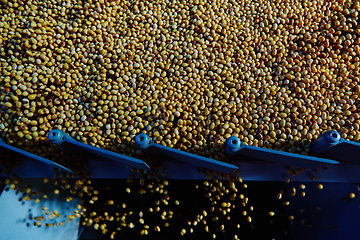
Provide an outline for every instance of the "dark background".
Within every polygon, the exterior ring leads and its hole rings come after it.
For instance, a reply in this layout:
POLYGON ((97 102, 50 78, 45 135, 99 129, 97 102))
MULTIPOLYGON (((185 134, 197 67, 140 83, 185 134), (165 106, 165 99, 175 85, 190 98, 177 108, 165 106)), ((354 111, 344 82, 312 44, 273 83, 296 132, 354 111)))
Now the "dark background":
MULTIPOLYGON (((204 195, 209 191, 205 191, 204 181, 186 180, 169 180, 168 190, 170 198, 167 206, 161 203, 159 213, 150 213, 146 210, 151 206, 155 211, 156 205, 155 201, 165 195, 156 192, 151 194, 146 187, 150 180, 143 187, 135 179, 133 183, 129 183, 125 180, 113 180, 93 179, 91 186, 99 191, 99 199, 89 210, 94 210, 99 214, 106 211, 110 214, 116 212, 122 213, 133 211, 132 215, 127 217, 127 223, 132 222, 136 226, 132 229, 125 227, 115 235, 115 239, 147 239, 151 238, 166 239, 212 239, 212 234, 216 233, 216 239, 233 239, 235 233, 241 240, 254 239, 346 239, 354 238, 359 239, 360 210, 357 185, 353 183, 323 183, 324 189, 320 191, 316 186, 320 183, 312 182, 304 183, 306 187, 302 190, 299 182, 258 182, 246 181, 247 188, 243 188, 241 183, 237 183, 237 196, 235 201, 230 201, 229 194, 225 194, 220 201, 231 202, 235 207, 225 216, 217 211, 210 213, 211 201, 204 195), (201 223, 194 227, 188 225, 187 220, 193 222, 203 210, 207 210, 206 224, 209 228, 209 233, 204 230, 205 225, 201 223), (146 237, 139 234, 143 227, 139 222, 139 211, 143 211, 145 224, 149 225, 149 233, 146 237), (165 221, 160 218, 161 212, 170 210, 174 212, 173 218, 169 220, 169 227, 164 227, 165 221), (104 204, 110 199, 119 205, 126 203, 126 209, 104 204), (249 199, 247 205, 243 208, 240 193, 249 199), (282 198, 278 201, 277 196, 281 188, 284 192, 282 198), (147 193, 142 195, 138 194, 138 189, 147 189, 147 193), (186 235, 180 236, 180 230, 186 228, 186 235), (296 188, 295 196, 290 195, 292 187, 296 188), (157 224, 161 229, 160 233, 153 230, 157 224), (221 223, 226 227, 224 232, 220 230, 221 223), (355 198, 348 197, 351 192, 355 193, 355 198), (219 217, 217 222, 212 221, 213 217, 219 217), (191 227, 195 230, 192 234, 188 231, 191 227), (283 204, 287 201, 291 202, 287 207, 283 204), (269 215, 270 211, 276 212, 274 216, 269 215), (247 217, 243 215, 243 210, 247 211, 247 217), (130 188, 131 192, 127 193, 125 188, 130 188), (304 197, 300 196, 302 191, 306 193, 304 197), (179 205, 175 205, 175 200, 180 201, 179 205), (289 220, 289 216, 294 216, 294 220, 289 220), (246 219, 251 216, 251 223, 246 219), (251 205, 254 211, 249 210, 251 205), (230 220, 225 219, 230 215, 230 220), (240 223, 240 228, 235 227, 240 223)), ((89 227, 80 226, 79 233, 81 240, 100 239, 109 239, 109 234, 104 234, 89 227)), ((109 233, 120 224, 117 223, 106 222, 109 233)), ((223 185, 228 188, 227 182, 223 180, 223 185)), ((156 188, 157 181, 151 180, 156 188)), ((0 190, 4 189, 4 185, 0 185, 0 190)), ((85 201, 90 197, 84 197, 85 201)))

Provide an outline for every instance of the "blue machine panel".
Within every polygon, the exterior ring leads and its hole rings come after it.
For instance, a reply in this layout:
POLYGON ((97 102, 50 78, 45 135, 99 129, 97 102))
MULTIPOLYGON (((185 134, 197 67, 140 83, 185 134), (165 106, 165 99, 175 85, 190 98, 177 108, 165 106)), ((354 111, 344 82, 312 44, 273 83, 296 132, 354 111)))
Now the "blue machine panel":
MULTIPOLYGON (((311 146, 312 153, 319 157, 307 156, 245 145, 237 137, 230 137, 226 142, 226 151, 231 163, 222 162, 163 146, 155 143, 145 134, 139 134, 135 140, 140 149, 162 162, 163 168, 157 170, 160 174, 164 171, 169 179, 205 179, 208 175, 199 173, 202 167, 219 173, 232 174, 241 167, 239 175, 245 180, 262 181, 282 181, 289 176, 294 181, 344 182, 360 182, 360 166, 356 152, 360 144, 342 139, 336 131, 329 131, 319 137, 311 146), (300 173, 292 174, 296 167, 300 173), (319 169, 316 174, 312 173, 314 168, 319 169), (323 170, 319 167, 326 167, 327 170, 323 170)), ((105 150, 75 141, 70 136, 59 130, 54 130, 49 133, 49 139, 54 143, 72 152, 84 155, 91 178, 128 179, 132 169, 123 165, 151 171, 150 167, 144 161, 105 150)), ((11 172, 20 177, 53 177, 53 167, 72 173, 69 169, 51 161, 6 144, 0 140, 1 154, 10 153, 12 158, 21 161, 21 167, 15 168, 11 172)), ((219 177, 215 173, 212 177, 219 177)))
POLYGON ((341 162, 345 163, 360 164, 360 157, 359 153, 360 149, 360 144, 356 142, 351 141, 342 139, 339 133, 335 131, 327 131, 316 139, 311 145, 311 149, 312 153, 318 156, 323 157, 334 159, 341 162))
POLYGON ((152 155, 157 156, 161 156, 161 155, 194 165, 198 166, 203 167, 228 174, 235 172, 239 168, 232 164, 227 163, 207 158, 193 154, 171 148, 163 146, 159 144, 152 142, 149 136, 145 134, 140 134, 135 139, 136 143, 141 150, 152 155))
POLYGON ((102 149, 86 144, 78 142, 70 137, 69 135, 60 130, 53 130, 48 135, 49 139, 52 143, 56 144, 68 150, 79 153, 84 152, 97 156, 103 159, 107 159, 115 162, 127 165, 148 171, 151 171, 151 169, 144 161, 123 155, 119 154, 106 150, 102 149))
MULTIPOLYGON (((19 176, 28 177, 48 177, 53 175, 53 168, 57 168, 64 171, 69 173, 73 173, 72 171, 65 167, 50 160, 41 157, 36 155, 14 147, 7 144, 0 138, 0 152, 6 161, 7 156, 4 155, 9 155, 10 159, 21 160, 21 167, 13 170, 16 172, 12 172, 19 176)), ((1 170, 1 165, 0 168, 1 170)))
POLYGON ((338 164, 338 162, 333 160, 308 156, 269 149, 246 145, 238 138, 233 136, 228 138, 226 142, 226 152, 229 157, 234 159, 236 157, 245 159, 250 158, 267 161, 280 163, 291 166, 303 167, 310 168, 314 168, 321 167, 334 164, 338 164))

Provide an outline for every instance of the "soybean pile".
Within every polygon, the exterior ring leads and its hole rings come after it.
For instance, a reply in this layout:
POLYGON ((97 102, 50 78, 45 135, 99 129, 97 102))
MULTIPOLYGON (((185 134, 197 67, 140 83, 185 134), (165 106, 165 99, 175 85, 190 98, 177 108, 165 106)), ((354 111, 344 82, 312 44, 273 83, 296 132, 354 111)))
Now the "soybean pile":
POLYGON ((61 129, 77 140, 90 145, 136 157, 141 154, 135 144, 134 137, 140 133, 146 133, 156 143, 226 162, 224 143, 228 137, 235 136, 250 145, 303 154, 309 154, 309 143, 326 130, 338 130, 344 139, 360 141, 358 99, 360 91, 359 78, 360 29, 358 23, 359 1, 162 1, 90 1, 38 1, 2 0, 0 12, 0 39, 1 67, 0 84, 1 98, 0 125, 1 137, 8 143, 42 156, 50 158, 55 149, 46 138, 51 129, 61 129))
MULTIPOLYGON (((359 64, 360 44, 358 18, 360 7, 359 1, 291 1, 244 1, 161 0, 133 1, 119 0, 115 1, 1 0, 0 13, 0 136, 6 143, 60 163, 80 174, 85 170, 85 163, 70 164, 77 156, 67 155, 47 140, 48 133, 54 129, 61 129, 76 140, 94 146, 138 158, 144 158, 134 141, 137 134, 146 132, 155 143, 222 161, 229 161, 225 155, 225 140, 232 135, 249 145, 309 155, 309 144, 326 130, 337 130, 345 140, 359 141, 359 64)), ((102 223, 127 215, 113 215, 111 207, 124 208, 122 204, 109 199, 103 199, 110 207, 104 210, 95 209, 98 191, 93 189, 89 180, 79 179, 71 193, 92 198, 78 208, 84 218, 83 225, 91 225, 114 238, 114 229, 119 232, 118 225, 111 229, 102 223), (93 219, 97 212, 101 217, 93 219)), ((223 204, 208 211, 219 211, 224 217, 234 204, 217 202, 221 200, 206 194, 212 204, 223 204)), ((164 204, 170 201, 157 176, 159 184, 153 191, 167 196, 159 197, 164 204)), ((251 222, 252 206, 242 214, 251 222)), ((239 193, 240 199, 244 208, 248 198, 239 193)), ((207 212, 197 215, 197 223, 207 216, 207 212)), ((71 189, 70 185, 63 179, 62 189, 71 189)), ((220 185, 214 189, 221 194, 224 190, 220 185)), ((148 178, 150 194, 154 184, 148 178)), ((132 228, 132 222, 126 222, 123 227, 132 228)), ((170 207, 162 218, 173 212, 170 207)), ((141 231, 141 235, 148 235, 145 227, 141 231)), ((207 192, 213 187, 206 182, 207 192)), ((161 225, 155 225, 155 231, 159 231, 161 225)), ((187 233, 185 228, 180 231, 181 235, 187 233)), ((231 185, 236 181, 228 177, 231 185)), ((220 232, 226 225, 219 225, 220 232)))

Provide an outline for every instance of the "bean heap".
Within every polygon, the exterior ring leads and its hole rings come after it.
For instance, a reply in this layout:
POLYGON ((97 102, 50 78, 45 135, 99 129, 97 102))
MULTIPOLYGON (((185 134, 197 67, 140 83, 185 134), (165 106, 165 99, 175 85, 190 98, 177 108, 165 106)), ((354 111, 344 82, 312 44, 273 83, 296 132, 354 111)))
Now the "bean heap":
MULTIPOLYGON (((80 0, 76 1, 48 0, 0 0, 0 136, 7 143, 46 158, 59 161, 60 149, 48 141, 47 134, 54 129, 61 129, 78 141, 105 149, 140 158, 141 153, 133 140, 138 133, 147 133, 156 143, 226 162, 224 142, 229 136, 236 136, 249 145, 309 155, 309 144, 326 130, 337 130, 344 139, 360 141, 360 114, 358 110, 360 89, 359 82, 360 29, 358 25, 359 1, 311 0, 296 1, 234 0, 214 1, 194 0, 170 1, 158 0, 140 1, 80 0)), ((70 168, 78 173, 86 167, 82 163, 70 168)), ((91 224, 89 216, 85 224, 91 224)), ((77 189, 84 189, 79 183, 77 189)))
POLYGON ((61 129, 79 141, 95 146, 136 157, 142 154, 135 145, 134 138, 138 133, 147 133, 156 143, 220 160, 226 160, 224 144, 227 137, 237 136, 246 144, 308 155, 310 142, 328 129, 338 130, 344 139, 360 141, 358 104, 360 91, 359 78, 360 28, 357 23, 360 6, 358 1, 244 1, 205 1, 201 0, 187 1, 119 1, 98 0, 72 1, 48 0, 40 1, 2 0, 0 12, 0 44, 1 64, 0 87, 1 96, 0 127, 1 137, 8 143, 50 159, 54 147, 47 141, 47 133, 53 129, 61 129))

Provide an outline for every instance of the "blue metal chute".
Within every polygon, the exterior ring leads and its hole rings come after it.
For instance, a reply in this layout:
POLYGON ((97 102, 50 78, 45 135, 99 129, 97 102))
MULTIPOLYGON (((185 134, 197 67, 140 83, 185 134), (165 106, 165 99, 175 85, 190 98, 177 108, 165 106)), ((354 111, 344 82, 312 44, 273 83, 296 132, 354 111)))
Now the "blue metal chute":
POLYGON ((161 156, 161 155, 165 156, 184 162, 194 165, 206 168, 220 172, 228 174, 234 173, 239 168, 232 164, 227 163, 207 158, 193 154, 178 150, 155 143, 151 140, 149 136, 145 134, 140 134, 136 137, 135 141, 139 148, 143 151, 149 154, 157 156, 161 156))
POLYGON ((328 158, 334 159, 345 163, 360 164, 360 155, 358 154, 360 150, 360 143, 342 139, 339 133, 336 131, 330 130, 332 131, 328 131, 321 135, 312 143, 311 148, 311 152, 315 155, 328 158))
POLYGON ((329 165, 340 164, 337 161, 328 159, 309 156, 279 151, 263 148, 246 145, 238 138, 233 136, 228 138, 226 142, 226 152, 228 156, 233 159, 239 158, 246 159, 250 158, 255 159, 279 163, 291 166, 303 167, 308 168, 312 168, 323 167, 329 165))
MULTIPOLYGON (((199 166, 219 172, 230 174, 238 170, 237 166, 241 165, 241 177, 245 180, 281 181, 288 176, 292 166, 306 169, 291 179, 305 181, 312 175, 312 169, 326 166, 328 170, 324 171, 320 170, 316 175, 316 181, 334 182, 359 182, 360 178, 357 174, 360 170, 359 161, 357 154, 360 144, 342 139, 339 133, 329 130, 312 143, 311 148, 312 152, 316 157, 278 151, 257 147, 249 146, 241 142, 239 138, 231 137, 226 141, 226 153, 231 162, 227 163, 215 160, 178 150, 155 143, 145 134, 140 134, 136 137, 135 142, 141 150, 153 156, 163 162, 163 170, 158 168, 158 172, 164 171, 170 179, 204 179, 207 174, 198 174, 199 166), (179 161, 171 161, 172 158, 179 161)), ((143 161, 76 141, 61 130, 52 130, 48 136, 51 142, 56 144, 73 153, 81 154, 87 162, 87 168, 91 173, 91 178, 100 178, 127 179, 131 172, 130 168, 124 168, 124 164, 147 171, 151 171, 150 167, 143 161)), ((6 144, 0 138, 0 157, 20 161, 22 166, 10 171, 21 177, 53 177, 53 167, 72 173, 72 171, 57 163, 6 144)), ((17 166, 14 161, 4 169, 10 169, 10 165, 17 166)))
POLYGON ((64 132, 60 130, 53 130, 49 133, 48 137, 51 142, 60 146, 72 152, 83 153, 94 155, 103 159, 111 160, 112 161, 148 171, 151 171, 151 169, 144 161, 127 156, 116 153, 79 142, 70 137, 69 135, 64 132))
POLYGON ((49 175, 53 175, 53 169, 54 167, 69 173, 73 173, 72 171, 65 167, 59 164, 52 161, 36 155, 17 148, 7 144, 0 138, 0 149, 1 153, 10 153, 12 159, 17 159, 21 160, 22 164, 18 169, 14 169, 15 173, 21 177, 48 177, 49 175))

